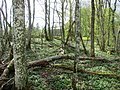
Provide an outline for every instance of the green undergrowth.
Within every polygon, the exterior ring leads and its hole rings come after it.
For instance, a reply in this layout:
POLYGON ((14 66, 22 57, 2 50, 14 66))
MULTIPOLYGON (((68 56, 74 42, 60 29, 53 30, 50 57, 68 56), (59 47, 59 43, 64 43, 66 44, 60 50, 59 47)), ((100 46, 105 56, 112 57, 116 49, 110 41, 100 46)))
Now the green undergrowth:
MULTIPOLYGON (((33 68, 30 68, 29 71, 29 76, 28 80, 30 85, 30 88, 33 90, 72 90, 72 85, 71 80, 72 76, 72 72, 63 69, 59 69, 51 67, 37 67, 33 68)), ((85 73, 80 73, 79 71, 78 76, 77 86, 78 90, 120 90, 120 79, 115 78, 113 77, 98 75, 92 75, 85 73)), ((115 58, 119 57, 116 55, 111 55, 105 52, 102 52, 97 49, 96 48, 96 52, 95 52, 97 57, 105 58, 109 60, 113 60, 112 64, 111 62, 92 61, 88 60, 84 61, 79 61, 77 65, 79 66, 77 67, 90 72, 96 72, 104 74, 113 74, 120 75, 120 61, 114 61, 114 57, 115 58)), ((33 43, 32 46, 32 50, 30 50, 26 52, 26 56, 28 61, 40 60, 40 59, 52 56, 59 55, 60 55, 59 51, 61 47, 61 42, 58 40, 54 40, 54 43, 53 41, 47 42, 49 41, 44 41, 43 44, 39 43, 33 43)), ((51 65, 58 64, 65 65, 70 67, 71 65, 72 67, 74 62, 71 60, 66 60, 62 59, 64 60, 58 60, 50 64, 53 64, 51 65)), ((65 49, 65 53, 67 54, 72 53, 71 55, 75 53, 74 52, 72 49, 65 49)))

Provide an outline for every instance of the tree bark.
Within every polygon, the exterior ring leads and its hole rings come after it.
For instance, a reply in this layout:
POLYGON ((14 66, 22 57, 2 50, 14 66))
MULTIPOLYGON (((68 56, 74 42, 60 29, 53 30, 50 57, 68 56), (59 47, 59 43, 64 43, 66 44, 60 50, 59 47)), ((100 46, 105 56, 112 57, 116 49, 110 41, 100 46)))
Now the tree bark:
POLYGON ((2 27, 1 16, 1 12, 0 14, 0 60, 2 57, 3 51, 2 46, 2 41, 3 43, 2 39, 3 40, 2 27))
POLYGON ((111 29, 110 31, 111 27, 111 0, 110 0, 108 4, 109 8, 109 14, 108 18, 109 16, 108 21, 108 31, 107 29, 108 33, 108 37, 107 35, 108 42, 107 40, 107 46, 110 46, 110 33, 111 29))
POLYGON ((50 17, 50 0, 49 0, 48 7, 48 23, 47 21, 48 25, 48 30, 49 36, 49 40, 51 40, 51 36, 52 38, 51 34, 50 21, 51 20, 50 17))
POLYGON ((120 55, 120 27, 119 25, 118 31, 116 37, 116 50, 118 55, 120 55))
POLYGON ((112 9, 112 22, 111 20, 112 25, 112 29, 113 37, 114 46, 115 52, 116 50, 116 38, 115 25, 115 14, 116 8, 117 0, 115 0, 114 5, 114 9, 112 9))
POLYGON ((13 39, 13 50, 14 60, 15 76, 15 88, 18 90, 26 90, 27 80, 27 66, 26 68, 27 63, 25 57, 25 9, 24 0, 13 0, 13 22, 14 20, 13 27, 14 31, 13 34, 14 32, 13 39))
POLYGON ((62 39, 63 43, 62 41, 62 46, 64 49, 64 43, 63 42, 65 42, 65 36, 64 23, 64 12, 65 14, 64 9, 64 4, 65 0, 62 0, 61 4, 62 2, 62 39))
POLYGON ((31 17, 31 11, 30 0, 27 0, 28 5, 28 9, 29 21, 28 34, 28 39, 26 49, 31 49, 31 34, 32 30, 31 17))
POLYGON ((95 53, 94 42, 94 28, 95 16, 95 11, 94 0, 91 0, 91 7, 92 11, 91 16, 91 56, 94 57, 95 57, 95 53))
POLYGON ((47 13, 48 15, 47 11, 48 13, 47 8, 47 0, 45 0, 45 31, 44 29, 45 37, 45 38, 48 42, 49 40, 49 39, 47 31, 47 24, 48 26, 47 22, 48 20, 47 19, 47 13))

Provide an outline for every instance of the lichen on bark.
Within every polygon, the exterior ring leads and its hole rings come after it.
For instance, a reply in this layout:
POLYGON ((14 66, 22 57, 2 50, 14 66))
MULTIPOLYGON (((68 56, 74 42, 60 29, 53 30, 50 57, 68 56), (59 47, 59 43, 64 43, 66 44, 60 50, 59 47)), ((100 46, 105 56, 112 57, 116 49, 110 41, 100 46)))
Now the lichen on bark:
POLYGON ((27 63, 25 59, 25 11, 24 0, 13 0, 13 26, 14 30, 13 41, 14 42, 13 47, 14 62, 15 74, 15 88, 18 90, 25 90, 27 82, 27 69, 26 65, 27 67, 26 63, 27 63))

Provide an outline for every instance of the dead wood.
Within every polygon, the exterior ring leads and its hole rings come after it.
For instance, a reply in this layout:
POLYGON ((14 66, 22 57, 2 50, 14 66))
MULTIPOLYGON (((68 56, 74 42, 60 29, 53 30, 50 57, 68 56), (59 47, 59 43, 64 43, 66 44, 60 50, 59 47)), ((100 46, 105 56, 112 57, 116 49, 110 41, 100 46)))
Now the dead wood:
POLYGON ((49 65, 49 62, 52 62, 56 60, 65 59, 73 59, 73 57, 68 55, 56 55, 58 56, 53 56, 46 58, 34 61, 28 63, 28 67, 41 66, 43 65, 41 64, 49 65))
MULTIPOLYGON (((28 62, 28 68, 39 66, 41 67, 45 67, 52 64, 49 63, 52 62, 56 60, 69 60, 67 59, 74 60, 75 58, 75 56, 74 55, 70 55, 66 54, 67 55, 61 55, 53 56, 46 58, 34 61, 28 62)), ((4 70, 0 78, 0 86, 2 82, 2 84, 9 79, 8 78, 8 77, 12 69, 13 71, 14 69, 14 60, 12 59, 8 65, 4 70)), ((78 72, 85 73, 92 75, 100 75, 104 76, 113 77, 120 78, 120 76, 119 76, 115 74, 105 74, 98 72, 100 73, 96 72, 91 72, 83 70, 82 70, 78 68, 78 72)), ((79 60, 84 60, 82 61, 87 60, 99 61, 106 62, 111 62, 108 60, 103 58, 99 58, 87 57, 79 57, 79 60)), ((72 67, 60 66, 55 66, 53 67, 60 68, 64 68, 64 69, 73 71, 73 68, 72 67)), ((116 59, 119 60, 119 59, 120 58, 116 59)))
MULTIPOLYGON (((54 61, 57 60, 63 59, 68 60, 68 59, 73 60, 75 59, 75 56, 74 55, 70 55, 67 54, 63 55, 59 55, 53 56, 46 58, 34 61, 32 61, 28 63, 28 67, 32 67, 39 66, 46 67, 44 66, 49 65, 49 63, 54 61)), ((104 58, 100 58, 96 57, 95 58, 91 57, 79 57, 79 60, 91 60, 95 61, 93 60, 98 61, 107 62, 111 62, 111 61, 104 58)), ((9 69, 11 69, 14 63, 13 64, 14 60, 11 60, 9 64, 5 70, 4 71, 2 75, 0 76, 6 76, 7 74, 5 73, 8 73, 9 69)), ((117 60, 120 58, 115 59, 117 60)))
MULTIPOLYGON (((66 54, 67 55, 61 55, 53 56, 46 58, 34 61, 29 62, 28 64, 28 68, 39 66, 44 67, 51 64, 50 63, 50 62, 54 62, 53 61, 62 59, 66 60, 71 59, 69 60, 74 60, 75 58, 75 56, 74 55, 70 55, 66 54)), ((110 61, 104 58, 100 58, 86 57, 79 57, 79 60, 88 60, 99 61, 106 62, 110 62, 110 61)), ((14 60, 11 60, 9 64, 5 70, 4 71, 2 75, 0 76, 2 77, 6 77, 9 73, 9 72, 12 68, 13 70, 14 60)))
POLYGON ((5 82, 6 82, 10 79, 8 77, 11 72, 11 70, 14 70, 14 60, 12 59, 8 65, 4 70, 0 78, 0 84, 1 88, 4 86, 5 82))
MULTIPOLYGON (((78 68, 77 67, 77 72, 84 73, 91 75, 98 75, 112 78, 120 79, 120 75, 115 74, 111 73, 95 72, 89 71, 88 71, 78 68)), ((59 65, 55 65, 52 67, 56 68, 60 68, 61 69, 73 71, 74 70, 73 66, 60 65, 59 63, 59 65)))
MULTIPOLYGON (((74 60, 75 58, 75 56, 74 55, 70 55, 66 54, 64 55, 58 55, 49 57, 42 59, 34 61, 29 62, 28 65, 29 66, 36 66, 37 64, 37 67, 40 63, 40 66, 43 61, 51 62, 62 59, 69 60, 67 59, 74 60)), ((111 62, 111 61, 104 58, 94 57, 79 57, 79 60, 89 60, 98 61, 107 62, 111 62)))
POLYGON ((1 85, 0 90, 14 90, 14 78, 15 77, 11 78, 5 82, 1 85))
POLYGON ((12 59, 6 68, 3 72, 1 76, 1 78, 6 77, 7 77, 11 69, 12 71, 14 67, 13 68, 14 64, 14 60, 12 59))

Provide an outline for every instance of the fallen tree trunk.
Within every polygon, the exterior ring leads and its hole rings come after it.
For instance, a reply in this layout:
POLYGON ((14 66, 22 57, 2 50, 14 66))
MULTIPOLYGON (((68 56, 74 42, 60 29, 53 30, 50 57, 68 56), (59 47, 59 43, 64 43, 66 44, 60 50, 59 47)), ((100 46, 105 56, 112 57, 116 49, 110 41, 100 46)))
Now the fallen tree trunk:
POLYGON ((38 66, 42 65, 42 62, 44 64, 45 62, 47 66, 49 62, 52 62, 56 60, 65 59, 74 59, 74 56, 66 55, 56 55, 58 56, 53 56, 46 58, 34 61, 28 63, 28 67, 29 67, 33 66, 31 67, 38 66))
MULTIPOLYGON (((8 77, 12 69, 13 71, 14 69, 14 60, 12 59, 8 65, 4 70, 0 78, 0 86, 1 86, 6 82, 10 79, 8 77)), ((0 90, 1 90, 1 89, 0 88, 0 90)))
MULTIPOLYGON (((46 58, 34 61, 29 62, 28 64, 28 68, 39 66, 44 67, 51 64, 49 63, 52 62, 56 60, 64 59, 68 60, 69 59, 74 60, 75 58, 75 56, 73 55, 69 55, 65 54, 67 55, 61 55, 53 56, 46 58)), ((14 69, 14 60, 11 60, 6 69, 4 70, 2 76, 1 74, 1 79, 7 77, 10 71, 14 69)), ((87 57, 79 57, 79 60, 93 60, 105 62, 111 62, 108 60, 103 58, 99 58, 87 57)), ((119 58, 118 59, 119 61, 119 58)))
POLYGON ((14 60, 12 59, 6 68, 3 72, 1 76, 1 78, 6 77, 8 77, 6 76, 10 73, 8 72, 14 69, 14 60))
MULTIPOLYGON (((68 60, 69 59, 74 60, 75 58, 75 56, 73 55, 69 55, 65 54, 67 55, 61 55, 53 56, 46 58, 34 61, 29 62, 28 64, 28 68, 39 66, 44 67, 51 64, 49 63, 52 62, 56 60, 64 59, 68 60)), ((111 62, 111 61, 104 58, 100 58, 86 57, 79 57, 79 60, 92 60, 106 62, 111 62)), ((2 75, 1 76, 1 77, 5 76, 6 77, 11 69, 13 69, 14 61, 15 60, 11 60, 9 64, 5 70, 4 71, 2 75)), ((118 59, 119 61, 119 58, 118 59)), ((117 60, 117 59, 116 58, 116 60, 117 60)))
MULTIPOLYGON (((75 58, 75 56, 74 55, 70 55, 66 54, 67 55, 61 55, 53 56, 46 58, 34 61, 29 62, 28 65, 29 66, 34 66, 32 67, 37 66, 38 66, 42 64, 43 61, 47 63, 48 62, 52 62, 57 60, 64 59, 69 60, 67 59, 74 60, 75 58)), ((111 62, 111 61, 104 58, 94 57, 79 57, 79 60, 84 60, 82 61, 87 60, 92 60, 106 62, 111 62)), ((47 65, 47 64, 46 63, 46 65, 47 65)))
MULTIPOLYGON (((88 71, 78 68, 77 67, 77 72, 84 73, 91 75, 98 75, 112 78, 120 79, 120 75, 115 74, 111 73, 107 73, 99 72, 94 72, 88 71)), ((73 71, 74 70, 73 66, 59 65, 55 65, 52 67, 56 68, 60 68, 61 69, 73 71)))

